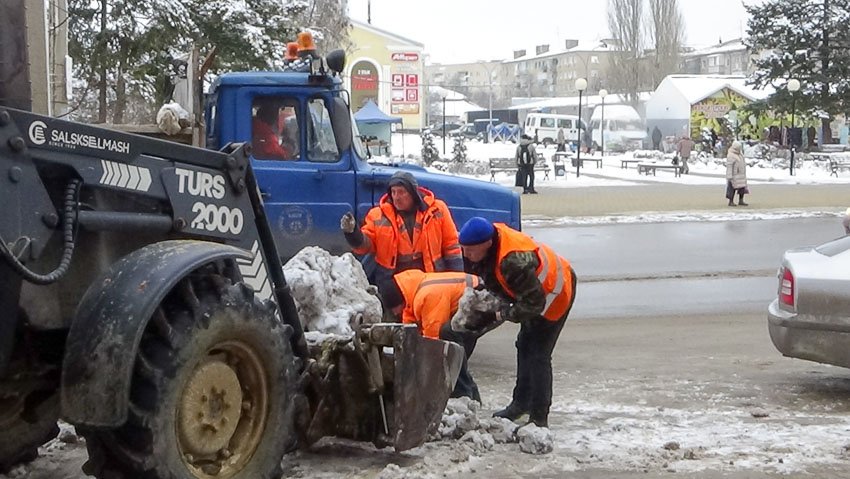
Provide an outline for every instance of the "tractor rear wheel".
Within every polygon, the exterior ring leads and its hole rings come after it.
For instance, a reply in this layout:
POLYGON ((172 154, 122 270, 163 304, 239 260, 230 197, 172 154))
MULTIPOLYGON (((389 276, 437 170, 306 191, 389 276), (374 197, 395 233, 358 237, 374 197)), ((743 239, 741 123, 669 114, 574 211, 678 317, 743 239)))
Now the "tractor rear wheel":
POLYGON ((278 320, 272 307, 257 300, 252 289, 243 283, 233 284, 213 271, 200 271, 181 281, 159 306, 142 337, 132 379, 128 422, 120 428, 111 430, 87 429, 81 431, 86 438, 90 459, 83 468, 86 473, 102 478, 188 479, 279 478, 281 459, 293 436, 292 390, 295 386, 293 360, 290 343, 291 328, 278 320))

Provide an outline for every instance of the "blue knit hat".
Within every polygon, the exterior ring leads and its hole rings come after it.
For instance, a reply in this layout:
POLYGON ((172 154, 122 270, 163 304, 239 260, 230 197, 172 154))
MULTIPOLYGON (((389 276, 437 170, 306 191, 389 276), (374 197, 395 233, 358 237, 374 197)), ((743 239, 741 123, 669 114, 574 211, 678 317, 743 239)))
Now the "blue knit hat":
POLYGON ((459 241, 461 245, 475 245, 483 243, 491 239, 494 235, 495 229, 492 223, 486 219, 477 216, 469 219, 464 225, 460 231, 459 236, 459 241))

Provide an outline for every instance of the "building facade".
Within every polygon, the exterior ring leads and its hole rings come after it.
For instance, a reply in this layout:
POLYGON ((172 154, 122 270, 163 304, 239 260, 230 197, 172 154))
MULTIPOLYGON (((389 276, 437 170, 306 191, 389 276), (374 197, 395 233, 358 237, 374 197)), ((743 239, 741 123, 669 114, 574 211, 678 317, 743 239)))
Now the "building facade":
POLYGON ((352 19, 350 36, 351 46, 347 54, 349 58, 345 74, 346 86, 351 93, 351 107, 355 113, 371 99, 387 114, 402 118, 404 129, 418 129, 423 126, 425 113, 422 82, 424 78, 424 66, 423 44, 375 27, 373 25, 352 19))
POLYGON ((735 75, 750 75, 753 71, 753 64, 750 53, 742 39, 734 39, 706 48, 697 50, 683 55, 683 74, 735 75))
POLYGON ((577 95, 575 81, 579 78, 585 78, 588 83, 585 93, 594 94, 606 86, 606 79, 610 73, 615 40, 610 39, 590 42, 580 42, 576 40, 566 40, 563 47, 552 51, 549 44, 536 46, 534 52, 523 50, 515 51, 512 60, 507 61, 508 71, 513 77, 513 86, 514 96, 531 97, 544 97, 577 95))

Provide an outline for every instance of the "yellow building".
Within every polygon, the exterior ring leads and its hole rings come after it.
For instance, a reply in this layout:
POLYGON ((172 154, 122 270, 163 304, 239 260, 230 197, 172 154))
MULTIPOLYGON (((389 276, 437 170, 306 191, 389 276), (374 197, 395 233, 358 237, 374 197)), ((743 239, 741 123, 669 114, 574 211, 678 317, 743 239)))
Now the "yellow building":
POLYGON ((346 74, 346 86, 351 93, 351 107, 355 113, 371 99, 387 114, 403 118, 403 129, 420 129, 424 124, 425 111, 423 94, 426 90, 419 85, 424 80, 423 55, 424 45, 420 43, 356 20, 352 19, 350 37, 352 46, 347 53, 349 58, 346 74))

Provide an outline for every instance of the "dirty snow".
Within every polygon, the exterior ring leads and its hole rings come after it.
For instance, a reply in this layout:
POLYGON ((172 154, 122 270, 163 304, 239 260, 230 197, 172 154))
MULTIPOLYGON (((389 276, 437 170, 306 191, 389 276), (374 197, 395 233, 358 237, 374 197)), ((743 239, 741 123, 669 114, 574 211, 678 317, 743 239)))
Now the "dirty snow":
POLYGON ((469 322, 478 315, 475 313, 491 313, 499 310, 501 306, 501 301, 495 296, 485 290, 476 290, 472 288, 466 288, 462 296, 459 301, 458 309, 451 319, 451 324, 452 330, 459 332, 466 332, 479 329, 476 326, 470 327, 469 322))
MULTIPOLYGON (((283 268, 286 279, 291 289, 303 327, 308 332, 345 336, 353 335, 352 322, 373 323, 379 322, 383 316, 380 302, 369 283, 361 265, 353 255, 347 253, 337 257, 318 247, 306 247, 286 263, 283 268)), ((307 335, 308 339, 322 339, 320 334, 307 335)))
POLYGON ((532 423, 519 428, 516 434, 519 442, 520 450, 527 453, 536 455, 541 454, 547 454, 553 451, 554 447, 554 437, 549 428, 539 427, 532 423))

